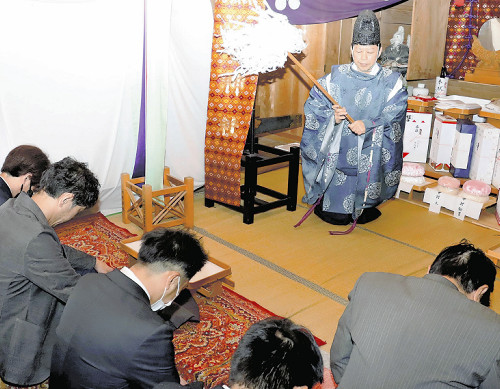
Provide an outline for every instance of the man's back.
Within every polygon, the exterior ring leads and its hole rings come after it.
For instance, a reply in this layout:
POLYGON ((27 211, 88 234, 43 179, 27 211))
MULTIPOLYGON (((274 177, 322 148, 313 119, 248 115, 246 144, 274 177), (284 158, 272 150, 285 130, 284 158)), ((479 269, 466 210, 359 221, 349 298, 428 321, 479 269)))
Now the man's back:
POLYGON ((360 278, 350 296, 350 303, 340 321, 331 351, 331 364, 335 379, 340 383, 339 388, 421 388, 478 387, 487 376, 482 388, 498 388, 500 351, 500 316, 478 303, 468 300, 450 281, 439 275, 430 274, 423 278, 407 277, 382 273, 367 273, 360 278))
POLYGON ((91 274, 83 277, 78 283, 67 304, 57 330, 57 341, 53 355, 50 382, 51 388, 101 388, 149 388, 162 381, 179 381, 178 374, 175 367, 172 339, 174 327, 151 310, 148 297, 141 287, 116 269, 115 271, 104 275, 91 274))
POLYGON ((0 207, 0 282, 0 375, 3 380, 19 385, 34 385, 48 378, 50 366, 50 358, 54 341, 54 332, 63 308, 63 304, 67 299, 72 288, 76 284, 78 277, 64 256, 63 250, 55 232, 48 224, 42 212, 25 193, 21 193, 18 198, 9 201, 0 207))

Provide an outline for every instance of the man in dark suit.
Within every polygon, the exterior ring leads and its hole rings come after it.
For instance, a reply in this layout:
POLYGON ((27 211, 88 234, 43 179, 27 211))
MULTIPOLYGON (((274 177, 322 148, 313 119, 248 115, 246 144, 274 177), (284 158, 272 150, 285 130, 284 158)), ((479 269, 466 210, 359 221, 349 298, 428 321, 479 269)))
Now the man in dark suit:
POLYGON ((84 272, 94 268, 99 271, 107 271, 111 270, 108 266, 89 255, 61 244, 52 226, 71 219, 80 211, 95 204, 99 193, 99 184, 97 179, 85 165, 70 158, 66 158, 49 167, 44 173, 40 183, 41 189, 31 198, 22 191, 17 198, 8 201, 0 207, 0 378, 6 382, 19 386, 35 385, 47 379, 50 371, 50 359, 55 336, 55 330, 66 300, 80 277, 74 270, 84 272))
POLYGON ((331 368, 339 389, 360 388, 386 389, 415 388, 500 388, 500 316, 488 308, 490 295, 493 290, 496 273, 495 265, 479 250, 465 240, 461 243, 444 249, 429 268, 429 273, 422 278, 382 273, 366 273, 361 276, 349 296, 350 301, 340 320, 331 349, 331 368))
MULTIPOLYGON (((290 319, 275 317, 270 317, 252 325, 242 338, 231 360, 231 368, 229 380, 230 387, 224 385, 213 388, 216 389, 311 389, 315 384, 323 382, 323 361, 320 351, 312 334, 305 328, 294 323, 290 319)), ((183 387, 175 384, 166 382, 155 386, 154 389, 179 389, 183 387)))
POLYGON ((0 171, 0 206, 9 199, 16 196, 23 191, 28 193, 32 188, 36 190, 43 172, 47 169, 50 163, 46 155, 38 147, 27 145, 22 145, 15 148, 9 152, 0 171))
POLYGON ((189 279, 202 268, 208 258, 199 241, 189 232, 159 228, 144 235, 136 264, 131 267, 113 271, 105 275, 91 274, 84 276, 79 282, 68 301, 57 330, 57 340, 53 354, 50 381, 50 389, 95 388, 150 388, 163 381, 180 382, 174 359, 173 334, 175 327, 172 323, 161 318, 156 311, 170 305, 182 289, 187 286, 189 279))

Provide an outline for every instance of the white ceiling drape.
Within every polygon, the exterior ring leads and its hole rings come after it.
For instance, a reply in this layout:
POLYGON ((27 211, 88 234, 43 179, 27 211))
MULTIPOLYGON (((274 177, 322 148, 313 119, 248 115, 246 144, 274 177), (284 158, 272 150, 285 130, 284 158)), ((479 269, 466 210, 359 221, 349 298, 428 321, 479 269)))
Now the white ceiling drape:
POLYGON ((2 0, 0 7, 0 161, 14 147, 20 144, 33 144, 45 151, 53 163, 68 155, 87 163, 101 183, 101 209, 108 210, 120 208, 120 173, 132 170, 135 157, 140 103, 143 33, 143 1, 125 0, 63 1, 2 0))
POLYGON ((182 179, 186 176, 190 176, 194 178, 195 187, 203 185, 205 176, 204 167, 204 151, 210 76, 213 30, 213 13, 210 0, 175 0, 172 7, 171 32, 171 38, 169 48, 169 88, 165 164, 171 168, 171 173, 176 177, 182 179))
MULTIPOLYGON (((135 159, 140 113, 144 26, 144 0, 0 0, 0 165, 11 148, 21 144, 33 144, 44 150, 53 162, 70 155, 89 165, 101 182, 100 209, 104 214, 121 210, 120 187, 121 172, 132 172, 135 159)), ((176 23, 184 22, 186 31, 192 29, 197 33, 188 35, 182 42, 179 29, 170 28, 177 33, 163 38, 175 42, 174 46, 189 47, 186 51, 175 49, 175 56, 167 47, 169 64, 174 61, 175 65, 168 67, 168 100, 173 108, 168 107, 167 117, 179 118, 166 124, 175 132, 167 131, 167 152, 172 147, 176 152, 166 158, 173 172, 180 176, 191 175, 198 182, 203 182, 203 150, 206 115, 206 102, 208 89, 213 17, 209 0, 172 0, 172 8, 192 15, 172 15, 176 23), (189 58, 181 58, 187 51, 189 58), (171 110, 180 110, 172 115, 171 110), (189 39, 200 40, 193 43, 189 39)))

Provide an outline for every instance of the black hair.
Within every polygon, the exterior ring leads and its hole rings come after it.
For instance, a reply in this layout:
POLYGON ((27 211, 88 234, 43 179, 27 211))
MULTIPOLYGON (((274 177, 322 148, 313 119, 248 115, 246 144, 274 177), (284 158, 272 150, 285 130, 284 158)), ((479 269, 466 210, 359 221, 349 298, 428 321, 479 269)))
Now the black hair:
POLYGON ((458 244, 450 246, 442 250, 430 267, 429 273, 452 277, 458 282, 466 293, 470 293, 476 290, 483 285, 487 285, 488 289, 481 298, 480 303, 486 306, 490 306, 490 295, 494 288, 494 283, 496 275, 496 269, 494 264, 485 254, 481 249, 475 247, 465 239, 458 244))
POLYGON ((172 230, 164 228, 157 228, 144 235, 142 239, 142 244, 138 256, 138 261, 148 264, 160 264, 163 270, 181 268, 184 273, 183 275, 189 279, 193 277, 204 265, 208 258, 207 254, 198 238, 188 231, 182 230, 172 230))
POLYGON ((50 162, 46 154, 42 150, 35 146, 29 145, 20 145, 10 151, 5 160, 1 169, 1 172, 5 172, 14 177, 18 177, 31 172, 31 177, 30 182, 33 190, 37 191, 42 174, 49 166, 50 162))
POLYGON ((82 206, 88 208, 92 207, 98 200, 100 184, 97 178, 88 168, 86 164, 77 161, 69 157, 67 157, 53 164, 44 172, 40 181, 40 190, 42 190, 52 197, 57 198, 64 193, 70 193, 74 195, 73 201, 73 205, 82 206))
POLYGON ((231 385, 237 384, 250 389, 291 389, 296 386, 306 386, 311 389, 315 383, 323 381, 323 363, 321 354, 313 336, 307 329, 296 324, 287 318, 270 317, 252 325, 242 338, 231 360, 231 368, 229 381, 231 385))

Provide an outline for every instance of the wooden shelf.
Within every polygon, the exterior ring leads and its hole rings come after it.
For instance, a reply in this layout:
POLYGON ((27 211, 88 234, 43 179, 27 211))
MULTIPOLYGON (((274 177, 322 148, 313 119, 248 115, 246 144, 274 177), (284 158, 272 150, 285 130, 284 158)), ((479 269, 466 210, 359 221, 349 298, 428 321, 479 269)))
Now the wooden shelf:
POLYGON ((484 117, 488 119, 488 118, 500 120, 500 113, 482 109, 478 114, 479 116, 484 117))
POLYGON ((452 117, 456 119, 468 119, 472 120, 472 116, 479 114, 481 110, 481 108, 466 109, 452 108, 435 108, 435 110, 441 112, 445 115, 451 116, 452 117))
POLYGON ((489 123, 494 126, 500 128, 500 113, 489 111, 484 109, 480 111, 478 115, 482 117, 486 118, 486 122, 489 123))
MULTIPOLYGON (((467 222, 500 232, 500 226, 497 221, 495 215, 495 206, 490 206, 495 204, 494 198, 490 200, 490 205, 488 208, 487 204, 483 209, 478 219, 474 219, 467 216, 464 218, 464 222, 467 222)), ((424 208, 429 209, 429 204, 423 202, 423 199, 425 191, 418 191, 414 190, 411 194, 404 192, 400 192, 400 196, 397 200, 408 202, 413 204, 424 208)), ((451 211, 443 207, 440 212, 441 214, 446 215, 450 217, 454 217, 454 213, 451 211)), ((428 186, 432 187, 433 185, 428 186)), ((437 179, 436 184, 437 186, 437 179)))
POLYGON ((433 99, 423 100, 413 97, 409 97, 408 100, 408 110, 419 113, 431 113, 432 115, 434 108, 435 104, 437 101, 437 99, 433 99))
MULTIPOLYGON (((452 177, 452 174, 448 172, 444 171, 436 171, 427 163, 425 164, 420 164, 425 167, 425 171, 424 175, 431 178, 438 179, 442 176, 447 176, 452 177)), ((498 196, 498 189, 495 187, 491 185, 491 193, 498 196)), ((470 178, 456 178, 460 180, 461 185, 463 185, 466 181, 470 180, 470 178)))

